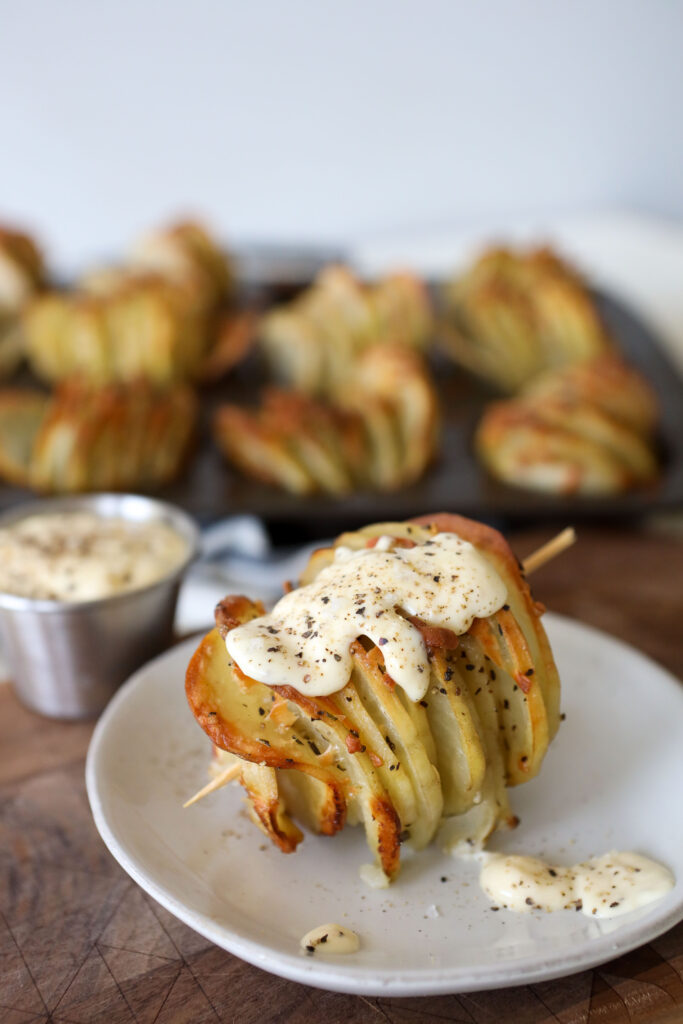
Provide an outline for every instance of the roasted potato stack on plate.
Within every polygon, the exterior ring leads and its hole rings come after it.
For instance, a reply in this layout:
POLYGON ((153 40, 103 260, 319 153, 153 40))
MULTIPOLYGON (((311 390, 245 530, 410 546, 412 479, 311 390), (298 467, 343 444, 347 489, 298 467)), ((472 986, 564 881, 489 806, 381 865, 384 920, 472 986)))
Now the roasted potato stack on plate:
POLYGON ((594 360, 541 375, 531 383, 519 397, 491 404, 485 411, 477 430, 475 444, 477 454, 495 477, 515 486, 561 494, 612 494, 650 482, 657 477, 658 465, 653 438, 657 417, 657 403, 651 387, 637 372, 615 355, 603 355, 594 360))
POLYGON ((96 390, 83 382, 72 380, 59 386, 51 397, 35 391, 8 390, 0 393, 0 476, 10 483, 44 492, 74 492, 104 490, 149 489, 170 481, 181 469, 192 440, 196 418, 196 400, 192 391, 184 386, 159 391, 143 380, 129 386, 115 385, 96 390))
POLYGON ((419 349, 425 348, 431 332, 433 317, 429 298, 422 281, 408 273, 395 273, 372 285, 362 284, 346 266, 329 266, 321 272, 312 286, 287 305, 274 309, 263 317, 259 329, 261 344, 272 370, 279 381, 300 391, 313 394, 330 394, 347 378, 355 361, 364 350, 378 343, 391 342, 419 349))
POLYGON ((215 413, 214 434, 222 453, 239 469, 248 475, 297 494, 319 493, 344 494, 356 489, 389 490, 409 485, 422 475, 435 454, 438 430, 438 398, 428 370, 419 354, 402 346, 377 345, 360 354, 333 400, 318 399, 300 392, 272 389, 265 392, 260 408, 252 411, 235 405, 224 405, 215 413))
POLYGON ((41 252, 30 236, 0 225, 0 376, 8 376, 15 370, 23 356, 23 339, 20 327, 20 316, 23 306, 44 285, 44 268, 41 252))
POLYGON ((441 332, 444 347, 460 364, 507 392, 515 392, 544 368, 557 367, 591 358, 609 349, 611 343, 594 301, 580 277, 550 249, 514 250, 507 248, 494 248, 486 251, 465 274, 449 283, 444 290, 446 316, 441 332))
POLYGON ((480 846, 495 828, 515 825, 506 789, 535 777, 559 722, 559 679, 541 621, 542 607, 535 603, 514 555, 498 531, 461 517, 441 514, 408 523, 381 523, 339 537, 332 548, 319 549, 312 557, 299 583, 305 587, 335 560, 335 548, 358 550, 379 546, 379 538, 391 538, 397 548, 431 544, 438 534, 455 534, 472 545, 503 581, 507 596, 502 608, 487 618, 476 618, 463 636, 403 613, 415 628, 430 673, 423 699, 413 702, 387 673, 384 647, 359 634, 350 646, 352 670, 344 687, 326 697, 307 697, 291 686, 265 685, 247 676, 228 654, 225 637, 237 626, 262 615, 263 607, 245 597, 228 597, 216 608, 217 627, 202 640, 187 670, 186 689, 191 710, 219 753, 213 774, 228 761, 246 789, 253 819, 283 852, 292 852, 303 837, 298 824, 324 835, 333 835, 346 824, 362 823, 376 862, 366 880, 380 885, 397 877, 402 842, 421 849, 437 836, 447 845, 480 846))

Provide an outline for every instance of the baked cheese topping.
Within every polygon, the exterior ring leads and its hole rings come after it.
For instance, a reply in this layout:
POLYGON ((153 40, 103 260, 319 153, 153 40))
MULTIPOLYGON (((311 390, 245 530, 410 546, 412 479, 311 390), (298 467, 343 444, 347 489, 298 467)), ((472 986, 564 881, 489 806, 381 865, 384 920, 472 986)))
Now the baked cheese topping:
POLYGON ((497 905, 513 911, 530 912, 536 910, 550 911, 572 909, 599 918, 617 917, 662 898, 674 885, 674 879, 670 871, 655 861, 635 853, 614 851, 567 868, 548 864, 534 857, 486 854, 479 881, 485 892, 497 905))
POLYGON ((387 672, 413 702, 421 699, 427 690, 430 675, 427 651, 421 632, 405 615, 413 616, 426 624, 452 630, 457 636, 466 632, 476 617, 487 617, 501 608, 508 598, 505 584, 489 562, 471 544, 452 533, 441 533, 413 547, 397 546, 393 537, 381 537, 374 546, 357 551, 342 546, 335 549, 334 562, 321 571, 314 581, 282 597, 271 613, 229 631, 225 641, 231 658, 247 676, 267 685, 290 685, 305 696, 321 697, 343 689, 351 674, 350 644, 360 636, 367 636, 382 652, 387 672))
POLYGON ((161 522, 132 522, 123 518, 99 516, 87 511, 34 514, 0 530, 0 591, 32 599, 77 602, 102 598, 144 587, 160 579, 183 561, 187 554, 187 543, 173 528, 161 522))

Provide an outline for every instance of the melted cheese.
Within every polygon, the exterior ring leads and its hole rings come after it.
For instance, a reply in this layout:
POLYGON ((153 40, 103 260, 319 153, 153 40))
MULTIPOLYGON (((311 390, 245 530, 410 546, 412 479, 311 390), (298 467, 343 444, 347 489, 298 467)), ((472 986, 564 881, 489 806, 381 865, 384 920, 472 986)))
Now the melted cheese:
POLYGON ((552 911, 563 909, 581 910, 586 915, 601 918, 617 917, 662 898, 674 886, 674 878, 668 869, 656 862, 635 853, 614 851, 570 867, 551 865, 534 857, 486 854, 480 877, 480 884, 488 896, 497 904, 513 911, 530 912, 535 910, 552 911))
POLYGON ((231 630, 225 638, 229 654, 246 675, 267 685, 289 685, 306 696, 325 696, 343 688, 351 673, 350 643, 364 635, 380 648, 389 674, 413 702, 421 699, 427 690, 430 674, 426 647, 420 630, 405 617, 405 612, 432 626, 447 628, 459 635, 467 631, 475 618, 489 616, 504 605, 508 592, 498 573, 472 545, 451 533, 442 533, 412 548, 393 547, 393 538, 383 536, 375 546, 357 551, 343 547, 336 548, 334 562, 320 572, 315 581, 282 597, 271 613, 231 630))

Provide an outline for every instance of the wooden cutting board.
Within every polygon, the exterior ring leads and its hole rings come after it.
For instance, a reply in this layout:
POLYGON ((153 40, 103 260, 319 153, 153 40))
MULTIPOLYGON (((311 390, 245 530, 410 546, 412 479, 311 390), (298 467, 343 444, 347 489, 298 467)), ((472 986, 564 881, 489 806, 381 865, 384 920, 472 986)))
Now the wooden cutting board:
MULTIPOLYGON (((120 1024, 176 1024, 224 1021, 230 1024, 311 1024, 429 1024, 446 1021, 474 1024, 622 1024, 649 1020, 662 1024, 683 1021, 683 923, 646 946, 604 966, 551 982, 503 990, 419 999, 377 999, 328 993, 270 976, 214 946, 168 914, 132 882, 107 852, 92 823, 84 788, 84 759, 93 725, 55 723, 34 715, 19 706, 8 683, 0 685, 0 1024, 120 1024)), ((534 591, 550 608, 592 624, 630 642, 680 676, 683 672, 681 636, 683 543, 640 533, 583 530, 577 547, 535 575, 534 591)), ((549 536, 546 531, 517 536, 514 547, 523 557, 549 536)))

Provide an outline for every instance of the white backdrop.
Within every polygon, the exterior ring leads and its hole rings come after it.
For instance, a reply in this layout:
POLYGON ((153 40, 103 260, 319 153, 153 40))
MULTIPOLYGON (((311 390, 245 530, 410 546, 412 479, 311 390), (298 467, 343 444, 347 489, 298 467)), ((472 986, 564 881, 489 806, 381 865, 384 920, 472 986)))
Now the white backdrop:
POLYGON ((38 228, 64 269, 118 249, 142 227, 180 210, 205 212, 232 238, 338 241, 395 228, 433 227, 516 213, 627 207, 683 217, 683 60, 683 4, 673 0, 310 0, 251 0, 247 3, 201 0, 0 0, 0 217, 38 228))

